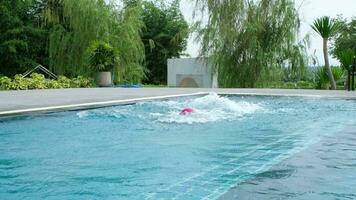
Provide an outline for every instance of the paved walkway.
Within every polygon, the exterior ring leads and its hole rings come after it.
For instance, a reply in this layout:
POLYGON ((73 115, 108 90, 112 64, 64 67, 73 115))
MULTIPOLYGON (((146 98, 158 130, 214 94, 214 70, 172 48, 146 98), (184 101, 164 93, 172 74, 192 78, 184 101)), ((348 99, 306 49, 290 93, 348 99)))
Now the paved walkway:
POLYGON ((142 100, 145 98, 155 99, 163 96, 166 97, 180 95, 190 95, 200 93, 206 93, 213 92, 221 94, 261 95, 277 95, 300 96, 319 96, 356 99, 356 92, 316 90, 289 90, 267 89, 198 89, 176 88, 144 88, 136 89, 114 88, 85 88, 81 89, 68 89, 46 90, 11 91, 0 91, 0 116, 5 115, 15 114, 48 110, 71 109, 83 107, 83 108, 97 106, 103 106, 130 103, 142 100))

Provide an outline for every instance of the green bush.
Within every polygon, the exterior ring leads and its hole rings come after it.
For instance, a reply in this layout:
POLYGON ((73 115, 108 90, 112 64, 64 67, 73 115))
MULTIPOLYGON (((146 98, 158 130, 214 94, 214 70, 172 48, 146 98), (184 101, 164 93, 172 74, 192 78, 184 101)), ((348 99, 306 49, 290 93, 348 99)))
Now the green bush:
POLYGON ((5 76, 1 76, 0 79, 0 90, 9 90, 11 87, 11 83, 13 81, 9 78, 5 76))
MULTIPOLYGON (((322 68, 319 68, 315 71, 314 78, 317 90, 318 89, 328 89, 330 88, 330 84, 329 80, 328 75, 325 68, 324 67, 320 67, 322 68)), ((343 68, 339 67, 332 67, 332 71, 335 81, 339 87, 344 85, 345 77, 345 72, 343 68)))
POLYGON ((22 75, 17 75, 12 79, 5 76, 1 77, 0 78, 0 89, 3 90, 17 90, 40 89, 50 89, 69 88, 73 88, 92 87, 93 85, 93 81, 92 79, 88 79, 81 76, 75 77, 77 78, 70 79, 64 76, 60 76, 59 75, 58 80, 50 80, 46 79, 44 75, 35 73, 34 73, 28 78, 23 78, 22 75))
POLYGON ((315 72, 314 79, 316 85, 316 89, 327 89, 331 86, 330 85, 326 71, 324 67, 320 67, 322 68, 318 68, 315 72))
POLYGON ((337 85, 342 86, 344 86, 344 82, 346 81, 346 75, 345 71, 346 72, 343 68, 339 67, 332 67, 332 73, 337 84, 337 85))
POLYGON ((71 82, 71 87, 74 88, 87 88, 92 87, 93 84, 93 80, 82 77, 84 76, 79 76, 77 77, 72 79, 71 82))
POLYGON ((313 89, 315 88, 315 84, 313 82, 309 81, 299 81, 291 82, 293 81, 287 82, 280 81, 278 82, 271 82, 265 83, 262 85, 257 86, 260 88, 264 88, 281 89, 313 89))
POLYGON ((12 90, 27 90, 28 88, 29 82, 28 78, 23 78, 22 75, 15 75, 15 76, 11 83, 10 88, 12 90))
POLYGON ((59 76, 58 79, 58 84, 59 84, 61 88, 70 88, 71 84, 71 80, 68 78, 64 76, 59 76))
POLYGON ((62 85, 56 80, 48 80, 46 83, 47 88, 54 89, 59 89, 64 88, 63 85, 62 85))
POLYGON ((47 87, 47 82, 44 75, 35 73, 31 74, 30 78, 26 78, 27 80, 28 85, 28 89, 46 89, 47 87))

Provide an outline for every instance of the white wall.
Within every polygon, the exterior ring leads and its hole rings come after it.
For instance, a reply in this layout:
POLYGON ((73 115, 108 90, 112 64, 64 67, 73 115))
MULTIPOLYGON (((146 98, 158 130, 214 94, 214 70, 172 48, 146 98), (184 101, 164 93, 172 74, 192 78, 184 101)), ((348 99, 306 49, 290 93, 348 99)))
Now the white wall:
POLYGON ((185 78, 189 78, 194 79, 197 84, 199 88, 208 88, 217 87, 217 83, 214 80, 213 71, 211 65, 208 64, 207 58, 182 58, 178 59, 168 59, 168 75, 167 73, 168 79, 168 87, 181 87, 181 80, 185 78))

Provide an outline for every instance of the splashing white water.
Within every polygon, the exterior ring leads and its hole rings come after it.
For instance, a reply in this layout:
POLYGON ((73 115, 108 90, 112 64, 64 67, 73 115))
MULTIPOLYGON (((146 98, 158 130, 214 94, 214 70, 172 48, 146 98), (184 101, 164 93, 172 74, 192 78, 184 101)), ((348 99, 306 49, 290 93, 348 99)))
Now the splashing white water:
POLYGON ((164 101, 142 102, 132 106, 118 107, 114 107, 114 108, 84 111, 78 112, 77 115, 80 118, 93 118, 98 117, 122 119, 129 118, 138 118, 142 120, 150 120, 162 123, 195 124, 193 123, 206 123, 224 120, 237 120, 246 115, 255 113, 258 110, 262 109, 261 105, 242 101, 237 102, 232 100, 227 97, 220 96, 214 93, 202 97, 185 99, 182 99, 164 101), (194 113, 187 115, 180 115, 181 110, 187 107, 190 107, 194 109, 194 113))
POLYGON ((222 97, 214 93, 203 97, 188 100, 184 101, 175 101, 159 102, 155 103, 164 108, 161 110, 167 110, 167 112, 156 113, 151 113, 151 117, 153 117, 156 121, 164 123, 183 123, 187 124, 200 123, 205 123, 218 121, 223 120, 232 120, 241 119, 245 115, 254 113, 262 107, 258 104, 256 104, 245 102, 237 102, 230 99, 226 97, 222 97), (189 115, 180 115, 180 111, 185 107, 189 107, 193 108, 195 112, 189 115))

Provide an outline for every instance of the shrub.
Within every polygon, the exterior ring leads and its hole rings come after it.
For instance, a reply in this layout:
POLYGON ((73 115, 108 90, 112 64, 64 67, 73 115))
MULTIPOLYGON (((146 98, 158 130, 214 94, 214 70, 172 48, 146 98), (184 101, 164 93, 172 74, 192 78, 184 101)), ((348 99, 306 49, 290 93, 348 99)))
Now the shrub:
POLYGON ((9 78, 5 76, 1 76, 0 79, 0 90, 7 90, 11 89, 11 84, 12 80, 9 78))
POLYGON ((47 88, 54 89, 60 89, 64 87, 56 80, 48 80, 46 83, 47 88))
POLYGON ((344 84, 345 79, 346 81, 345 71, 342 67, 332 67, 332 73, 336 82, 338 85, 342 85, 343 86, 344 84))
POLYGON ((319 68, 315 71, 314 80, 316 85, 316 89, 327 89, 330 85, 327 74, 325 68, 321 67, 319 68))
POLYGON ((286 89, 313 89, 315 88, 315 84, 313 82, 309 81, 299 81, 295 82, 291 81, 284 82, 280 81, 281 82, 270 82, 266 83, 263 85, 258 85, 258 87, 263 88, 269 88, 286 89))
MULTIPOLYGON (((315 80, 316 88, 319 89, 326 89, 330 88, 330 84, 326 70, 324 67, 319 67, 315 72, 314 78, 315 80)), ((334 77, 334 78, 338 85, 343 85, 345 76, 344 69, 340 67, 332 67, 332 73, 334 77)))
POLYGON ((58 83, 60 84, 61 88, 70 88, 71 84, 71 80, 68 78, 64 76, 59 76, 58 79, 58 83))
POLYGON ((29 78, 23 78, 22 75, 18 75, 20 74, 16 75, 15 75, 13 80, 12 81, 10 89, 15 90, 26 90, 28 89, 29 81, 27 79, 29 78))
POLYGON ((28 85, 28 89, 46 89, 47 87, 47 83, 45 82, 47 82, 44 75, 35 73, 31 74, 30 78, 26 78, 27 83, 28 85))
POLYGON ((0 78, 0 89, 3 90, 17 90, 40 89, 49 89, 70 88, 74 88, 89 87, 93 86, 93 81, 92 79, 88 79, 81 76, 75 77, 77 78, 70 79, 64 76, 60 76, 59 75, 58 80, 50 80, 46 79, 44 75, 35 73, 34 73, 28 78, 23 78, 22 75, 17 75, 12 79, 5 76, 1 77, 0 78))
POLYGON ((77 77, 72 79, 71 82, 71 87, 74 88, 88 88, 93 86, 93 84, 94 80, 85 78, 83 76, 79 76, 77 77))

